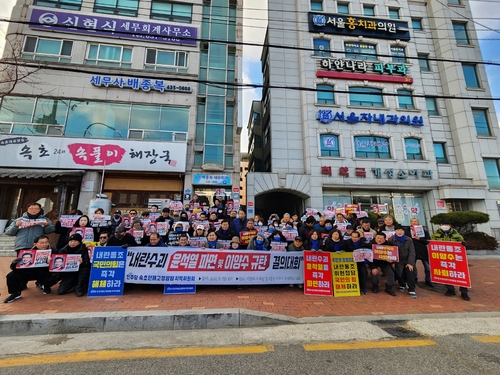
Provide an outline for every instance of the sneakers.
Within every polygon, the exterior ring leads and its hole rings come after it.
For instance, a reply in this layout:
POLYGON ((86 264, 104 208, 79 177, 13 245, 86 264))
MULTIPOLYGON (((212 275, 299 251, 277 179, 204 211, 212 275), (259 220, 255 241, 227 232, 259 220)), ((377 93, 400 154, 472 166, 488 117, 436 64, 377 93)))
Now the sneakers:
POLYGON ((378 284, 373 284, 372 287, 372 292, 374 293, 378 293, 379 291, 379 289, 378 284))
POLYGON ((400 286, 399 289, 400 292, 404 292, 406 288, 404 287, 406 286, 400 286))
POLYGON ((41 290, 45 289, 44 288, 42 284, 38 281, 36 281, 35 284, 36 289, 41 290))
POLYGON ((462 292, 461 295, 462 299, 466 301, 470 301, 470 296, 469 298, 468 293, 464 292, 462 292))
POLYGON ((425 282, 426 285, 433 288, 434 286, 434 285, 431 281, 427 280, 425 282))
POLYGON ((365 289, 361 289, 361 293, 365 295, 367 295, 367 290, 365 289))
POLYGON ((414 299, 418 299, 417 298, 416 292, 409 292, 410 297, 414 299))
POLYGON ((43 293, 44 295, 52 293, 51 292, 51 288, 49 287, 46 288, 45 286, 43 289, 43 293))
POLYGON ((385 288, 385 292, 391 295, 392 296, 396 296, 396 293, 391 289, 393 288, 387 287, 385 288))
POLYGON ((453 290, 448 290, 445 292, 445 296, 455 296, 456 294, 457 293, 453 290))
POLYGON ((21 298, 21 292, 16 292, 18 293, 13 293, 8 296, 4 301, 4 303, 9 303, 13 302, 18 299, 21 298))

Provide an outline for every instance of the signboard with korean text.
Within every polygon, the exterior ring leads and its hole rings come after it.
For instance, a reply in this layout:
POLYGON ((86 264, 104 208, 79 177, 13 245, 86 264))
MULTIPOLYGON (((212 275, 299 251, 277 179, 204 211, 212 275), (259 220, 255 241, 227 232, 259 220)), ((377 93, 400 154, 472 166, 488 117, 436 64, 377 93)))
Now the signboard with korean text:
MULTIPOLYGON (((415 127, 420 127, 424 126, 424 121, 423 116, 411 115, 410 113, 401 115, 397 113, 393 113, 383 114, 364 112, 358 114, 354 112, 334 111, 330 109, 319 109, 316 118, 320 122, 324 124, 328 124, 334 121, 338 121, 352 125, 353 124, 364 123, 373 124, 377 123, 380 125, 390 124, 395 125, 403 125, 415 127)), ((370 144, 365 144, 365 146, 370 146, 370 144)))
POLYGON ((309 32, 331 34, 338 34, 346 36, 362 36, 372 38, 393 39, 397 39, 406 41, 410 41, 410 34, 407 22, 392 19, 388 20, 382 19, 377 19, 370 17, 361 17, 342 14, 326 14, 309 12, 308 15, 309 32))
POLYGON ((332 264, 332 275, 334 291, 334 297, 360 296, 360 291, 357 270, 357 265, 353 260, 352 253, 330 253, 332 264))
POLYGON ((369 262, 373 262, 374 258, 374 255, 372 249, 364 248, 360 248, 362 249, 357 249, 353 251, 353 260, 356 262, 364 262, 365 260, 369 262))
POLYGON ((187 144, 179 142, 147 142, 110 139, 98 139, 72 138, 33 136, 22 136, 16 137, 0 135, 0 152, 7 153, 12 156, 3 160, 3 166, 8 167, 33 168, 89 169, 102 170, 103 166, 108 170, 117 170, 167 172, 184 172, 186 165, 187 144))
POLYGON ((32 9, 29 27, 33 29, 38 29, 50 31, 116 38, 141 40, 152 42, 197 46, 197 28, 190 26, 184 26, 155 22, 148 20, 141 21, 136 18, 132 20, 126 20, 111 16, 99 16, 59 11, 55 11, 47 9, 32 9))
POLYGON ((185 294, 195 294, 196 292, 196 285, 173 285, 167 284, 165 285, 164 286, 164 294, 170 295, 185 294))
POLYGON ((156 79, 146 78, 133 78, 117 76, 99 75, 92 75, 89 82, 94 86, 99 87, 114 87, 122 89, 125 88, 147 92, 153 92, 157 91, 162 93, 167 92, 173 92, 192 93, 193 91, 192 87, 183 85, 178 85, 156 79))
POLYGON ((68 228, 72 228, 75 222, 81 216, 79 215, 60 215, 59 220, 61 224, 61 227, 68 228))
POLYGON ((281 242, 271 241, 270 246, 271 246, 270 250, 272 251, 276 251, 285 252, 287 248, 287 242, 281 242))
POLYGON ((194 174, 193 177, 193 185, 217 185, 230 186, 231 184, 231 175, 227 174, 221 174, 217 175, 213 174, 194 174))
POLYGON ((329 253, 322 253, 310 251, 304 251, 304 294, 306 295, 333 296, 332 277, 331 262, 329 253))
POLYGON ((48 267, 48 259, 51 255, 52 250, 42 250, 27 249, 23 250, 20 250, 18 256, 22 260, 16 264, 16 268, 19 269, 33 268, 48 267))
POLYGON ((470 276, 465 246, 458 242, 430 241, 428 245, 429 260, 431 271, 431 282, 470 288, 471 286, 470 276))
MULTIPOLYGON (((106 215, 90 214, 89 217, 91 221, 91 226, 94 227, 106 227, 110 224, 107 223, 111 220, 111 215, 106 215)), ((130 226, 125 225, 125 223, 121 223, 127 228, 130 226)))
POLYGON ((382 245, 378 245, 374 244, 373 246, 372 244, 373 255, 373 259, 375 260, 379 260, 397 262, 399 261, 399 251, 397 246, 382 245))
POLYGON ((88 297, 109 296, 119 296, 123 295, 125 272, 126 249, 122 249, 121 247, 96 247, 94 251, 92 266, 89 283, 88 292, 88 297))
POLYGON ((289 253, 268 251, 255 251, 239 250, 235 251, 207 250, 194 249, 186 247, 166 248, 135 247, 127 249, 126 275, 125 282, 139 284, 229 285, 285 284, 303 284, 303 252, 293 252, 289 253))
POLYGON ((82 257, 80 254, 54 254, 54 256, 52 257, 49 269, 50 272, 78 272, 82 257))
POLYGON ((45 223, 47 223, 47 220, 45 219, 30 219, 22 218, 21 223, 22 224, 18 227, 21 228, 21 229, 31 227, 31 226, 42 225, 45 223))
POLYGON ((249 231, 241 231, 239 234, 241 245, 248 245, 252 237, 257 235, 257 230, 253 230, 249 231))

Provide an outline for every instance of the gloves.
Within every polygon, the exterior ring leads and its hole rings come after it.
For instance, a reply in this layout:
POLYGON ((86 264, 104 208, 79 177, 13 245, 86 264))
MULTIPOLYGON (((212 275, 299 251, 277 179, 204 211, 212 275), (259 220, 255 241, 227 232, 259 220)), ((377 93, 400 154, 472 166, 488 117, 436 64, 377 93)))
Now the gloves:
POLYGON ((21 258, 18 258, 14 259, 11 263, 10 268, 11 270, 15 270, 16 269, 16 265, 22 261, 22 259, 21 258))

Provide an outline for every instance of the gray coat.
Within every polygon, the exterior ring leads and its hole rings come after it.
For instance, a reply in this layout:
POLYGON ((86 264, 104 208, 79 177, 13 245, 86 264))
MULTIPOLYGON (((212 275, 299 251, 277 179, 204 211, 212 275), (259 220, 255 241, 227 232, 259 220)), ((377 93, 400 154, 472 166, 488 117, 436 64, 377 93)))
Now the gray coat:
POLYGON ((55 228, 51 221, 42 213, 35 219, 42 219, 49 223, 47 226, 37 225, 25 228, 19 228, 15 223, 24 219, 29 219, 28 213, 26 211, 22 217, 15 219, 11 224, 5 231, 6 234, 12 236, 16 236, 15 241, 15 245, 14 250, 18 251, 16 250, 31 248, 34 244, 34 239, 39 236, 55 232, 55 228))
POLYGON ((406 264, 410 264, 415 268, 416 260, 416 254, 413 242, 410 236, 406 236, 405 241, 402 243, 398 241, 394 236, 387 240, 388 245, 397 246, 399 251, 399 261, 396 265, 396 270, 399 275, 401 275, 402 271, 406 264))

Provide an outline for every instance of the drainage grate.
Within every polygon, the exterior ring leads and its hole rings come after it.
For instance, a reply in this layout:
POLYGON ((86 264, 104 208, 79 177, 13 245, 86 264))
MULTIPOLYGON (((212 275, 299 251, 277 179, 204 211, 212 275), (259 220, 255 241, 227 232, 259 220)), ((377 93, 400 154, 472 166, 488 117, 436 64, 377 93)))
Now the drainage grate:
POLYGON ((392 336, 399 338, 413 338, 420 337, 421 334, 408 328, 406 325, 407 321, 405 320, 380 320, 371 322, 372 324, 376 325, 392 336))

